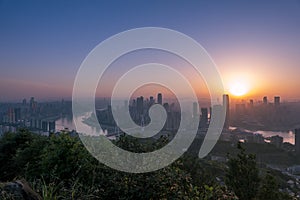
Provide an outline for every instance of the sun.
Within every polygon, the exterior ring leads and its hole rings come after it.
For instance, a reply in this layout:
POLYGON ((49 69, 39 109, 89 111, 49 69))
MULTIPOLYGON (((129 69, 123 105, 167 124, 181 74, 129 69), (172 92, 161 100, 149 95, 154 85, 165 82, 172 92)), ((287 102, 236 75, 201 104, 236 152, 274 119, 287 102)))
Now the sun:
POLYGON ((246 95, 249 91, 249 87, 247 83, 245 81, 241 80, 236 80, 238 81, 235 81, 229 84, 229 91, 232 95, 237 96, 242 96, 246 95))

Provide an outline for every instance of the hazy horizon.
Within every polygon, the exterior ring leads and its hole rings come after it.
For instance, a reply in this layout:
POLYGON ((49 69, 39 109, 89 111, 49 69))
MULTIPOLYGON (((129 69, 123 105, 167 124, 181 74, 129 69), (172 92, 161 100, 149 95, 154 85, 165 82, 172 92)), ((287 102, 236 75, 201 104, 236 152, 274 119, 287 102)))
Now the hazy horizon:
MULTIPOLYGON (((193 38, 205 48, 216 64, 224 83, 225 93, 229 93, 233 84, 247 84, 247 93, 240 98, 247 99, 251 98, 259 100, 266 95, 270 100, 275 96, 281 96, 282 100, 293 101, 300 100, 299 80, 300 68, 300 39, 300 1, 294 1, 253 1, 249 2, 231 1, 217 1, 208 3, 203 1, 194 1, 187 3, 179 1, 162 1, 142 2, 138 1, 122 2, 105 2, 63 1, 50 1, 46 2, 30 1, 0 1, 0 24, 1 28, 0 39, 0 65, 1 69, 0 80, 0 102, 9 101, 17 101, 33 96, 40 100, 71 99, 73 83, 78 69, 85 58, 92 49, 102 41, 115 34, 133 28, 152 26, 169 28, 179 31, 193 38)), ((117 60, 110 68, 100 85, 98 96, 109 96, 114 83, 120 73, 136 64, 153 61, 167 63, 184 73, 191 82, 199 98, 208 98, 207 93, 203 80, 197 78, 187 65, 174 56, 159 52, 143 51, 129 54, 117 60)))

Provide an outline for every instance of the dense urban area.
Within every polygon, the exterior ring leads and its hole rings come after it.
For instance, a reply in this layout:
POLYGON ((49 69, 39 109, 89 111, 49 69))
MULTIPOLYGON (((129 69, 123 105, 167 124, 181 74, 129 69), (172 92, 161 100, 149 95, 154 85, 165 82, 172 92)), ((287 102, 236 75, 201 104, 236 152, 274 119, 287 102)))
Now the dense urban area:
MULTIPOLYGON (((199 159, 197 155, 210 123, 212 109, 208 107, 200 107, 201 103, 191 102, 190 113, 184 113, 191 118, 198 116, 199 120, 198 132, 194 141, 186 153, 176 162, 165 168, 154 172, 143 174, 130 174, 113 170, 98 162, 84 147, 79 138, 72 120, 72 102, 63 100, 54 102, 37 102, 34 97, 30 98, 29 102, 25 99, 19 103, 0 103, 0 110, 0 164, 1 197, 7 199, 27 195, 32 199, 104 199, 111 198, 122 199, 122 195, 128 199, 145 198, 152 199, 163 198, 180 199, 184 198, 195 199, 294 199, 300 198, 300 128, 300 123, 297 117, 300 112, 300 102, 281 102, 279 97, 274 97, 274 101, 268 101, 267 96, 259 100, 240 100, 235 102, 227 95, 223 95, 222 105, 215 105, 227 110, 223 131, 214 149, 204 159, 199 159)), ((145 152, 152 151, 161 147, 173 138, 177 131, 181 118, 180 107, 176 100, 164 101, 163 94, 159 93, 156 98, 152 96, 148 98, 142 96, 126 101, 119 109, 129 109, 131 117, 137 125, 142 127, 147 125, 150 121, 148 110, 153 104, 161 104, 167 112, 167 118, 163 129, 152 138, 142 142, 137 139, 127 135, 118 128, 114 120, 109 99, 105 98, 96 100, 96 115, 105 135, 121 148, 135 152, 145 152)), ((89 126, 93 126, 87 116, 83 121, 89 126)))

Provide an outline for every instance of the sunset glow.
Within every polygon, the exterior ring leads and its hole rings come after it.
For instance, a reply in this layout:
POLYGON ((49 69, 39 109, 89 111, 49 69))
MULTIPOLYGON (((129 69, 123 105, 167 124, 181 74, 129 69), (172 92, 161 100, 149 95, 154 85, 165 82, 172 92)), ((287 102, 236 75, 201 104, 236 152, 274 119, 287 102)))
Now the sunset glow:
POLYGON ((232 82, 229 85, 229 91, 232 95, 237 96, 243 96, 247 94, 249 92, 250 88, 249 83, 248 83, 244 80, 236 80, 232 82))
MULTIPOLYGON (((299 81, 300 67, 300 47, 299 42, 300 28, 298 20, 300 16, 298 1, 273 3, 265 2, 214 3, 203 6, 203 1, 194 1, 186 5, 185 9, 190 12, 184 12, 180 1, 173 4, 174 8, 169 10, 169 2, 161 2, 159 7, 155 3, 136 2, 131 5, 125 2, 115 4, 100 1, 92 5, 88 3, 55 2, 41 3, 36 3, 32 6, 25 2, 4 1, 0 3, 1 17, 1 47, 0 102, 15 101, 20 102, 26 95, 27 99, 32 96, 40 100, 59 99, 71 99, 74 80, 77 72, 86 55, 102 41, 119 32, 134 28, 154 26, 169 28, 182 32, 192 38, 204 47, 214 61, 219 71, 224 84, 224 91, 235 97, 245 97, 260 100, 265 96, 272 96, 279 95, 287 101, 300 101, 299 81), (66 16, 65 8, 72 6, 72 11, 66 16), (94 27, 87 32, 87 27, 94 27), (87 21, 82 19, 88 15, 87 21)), ((113 62, 100 81, 96 97, 108 97, 119 77, 134 66, 152 62, 166 64, 182 73, 190 82, 199 98, 209 98, 209 93, 205 81, 207 77, 198 74, 188 62, 172 53, 155 49, 143 49, 121 56, 113 62)), ((181 89, 182 93, 186 93, 185 89, 181 89)))

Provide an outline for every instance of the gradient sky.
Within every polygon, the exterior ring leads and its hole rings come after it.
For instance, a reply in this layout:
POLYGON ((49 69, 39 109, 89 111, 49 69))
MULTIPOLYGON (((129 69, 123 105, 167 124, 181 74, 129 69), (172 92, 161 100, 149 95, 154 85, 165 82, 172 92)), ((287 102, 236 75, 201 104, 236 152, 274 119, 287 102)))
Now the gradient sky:
POLYGON ((134 28, 149 26, 165 27, 185 33, 200 43, 208 52, 214 60, 218 67, 224 82, 225 89, 228 89, 230 81, 238 79, 248 80, 250 87, 249 97, 260 98, 265 94, 271 98, 275 95, 280 95, 283 99, 290 100, 300 99, 300 1, 293 0, 285 1, 188 1, 82 1, 54 1, 28 1, 0 0, 0 101, 19 100, 33 96, 40 100, 51 99, 70 98, 74 79, 82 61, 95 46, 107 38, 122 31, 134 28))

